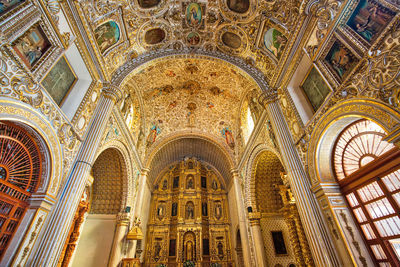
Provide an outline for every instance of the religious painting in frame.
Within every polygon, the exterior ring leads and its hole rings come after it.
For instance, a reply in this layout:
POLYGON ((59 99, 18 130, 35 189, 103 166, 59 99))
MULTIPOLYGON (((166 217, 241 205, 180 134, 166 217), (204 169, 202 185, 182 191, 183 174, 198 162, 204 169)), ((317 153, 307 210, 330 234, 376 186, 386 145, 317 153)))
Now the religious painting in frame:
POLYGON ((312 67, 309 71, 306 77, 303 81, 300 87, 303 91, 307 99, 311 105, 314 111, 317 111, 320 106, 321 106, 331 91, 329 87, 323 78, 315 67, 312 67))
POLYGON ((272 23, 267 18, 261 22, 260 29, 256 41, 257 47, 265 54, 272 58, 276 63, 280 60, 286 47, 288 40, 286 36, 286 32, 280 25, 272 23))
POLYGON ((21 36, 14 41, 11 46, 19 58, 28 69, 32 71, 36 65, 38 65, 41 59, 45 56, 46 52, 50 50, 51 44, 43 30, 41 24, 37 23, 29 29, 21 36))
POLYGON ((129 47, 129 41, 127 37, 126 29, 122 19, 122 8, 118 7, 117 9, 100 18, 95 20, 94 22, 96 26, 93 31, 97 46, 100 52, 103 56, 107 56, 109 52, 113 50, 123 44, 126 48, 129 47))
POLYGON ((1 18, 11 12, 11 13, 15 13, 12 11, 15 11, 19 9, 24 6, 27 2, 27 0, 0 0, 0 18, 1 18))
POLYGON ((282 231, 271 231, 272 238, 274 246, 275 253, 277 256, 281 256, 288 255, 287 249, 285 243, 282 231))
POLYGON ((204 19, 206 7, 204 3, 188 2, 183 2, 182 5, 182 9, 185 15, 184 19, 183 20, 183 28, 205 29, 205 21, 204 19))
POLYGON ((43 86, 51 96, 56 103, 61 106, 64 101, 71 90, 77 81, 77 77, 67 59, 63 55, 45 77, 42 82, 41 82, 43 86))
POLYGON ((348 27, 365 41, 371 43, 375 41, 385 28, 392 20, 395 17, 396 13, 383 5, 379 1, 371 0, 360 0, 354 3, 356 6, 346 23, 347 28, 348 27))
POLYGON ((328 68, 329 72, 331 72, 338 82, 342 82, 351 72, 358 63, 359 61, 358 57, 347 47, 340 41, 336 38, 332 38, 329 43, 328 47, 324 52, 322 56, 323 60, 322 61, 324 65, 328 68))

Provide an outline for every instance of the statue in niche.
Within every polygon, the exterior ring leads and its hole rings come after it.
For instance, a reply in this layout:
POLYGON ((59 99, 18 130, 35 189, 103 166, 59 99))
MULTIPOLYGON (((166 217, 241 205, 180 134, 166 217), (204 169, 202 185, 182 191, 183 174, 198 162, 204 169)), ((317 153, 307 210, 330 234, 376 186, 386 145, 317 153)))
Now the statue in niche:
POLYGON ((154 248, 154 260, 155 258, 157 262, 158 260, 161 256, 160 253, 162 248, 161 247, 160 243, 156 243, 155 247, 154 248))
POLYGON ((187 184, 187 189, 194 189, 194 185, 193 178, 189 178, 187 184))
POLYGON ((202 214, 203 216, 207 216, 208 215, 208 211, 207 204, 208 203, 204 202, 202 204, 202 214))
POLYGON ((215 217, 219 220, 222 216, 222 208, 221 203, 217 202, 215 206, 215 217))
POLYGON ((165 208, 163 204, 160 204, 157 209, 157 215, 160 220, 162 220, 165 214, 165 208))
POLYGON ((175 177, 174 176, 173 184, 173 188, 178 188, 179 186, 179 176, 175 177))
POLYGON ((220 258, 221 261, 224 257, 223 248, 223 246, 222 242, 218 242, 217 249, 218 253, 218 257, 220 258))
POLYGON ((189 261, 193 261, 193 253, 194 255, 193 248, 193 243, 190 241, 189 240, 186 244, 186 260, 189 261))
POLYGON ((176 216, 177 214, 177 203, 173 203, 172 206, 172 210, 171 214, 172 216, 176 216))
POLYGON ((193 219, 194 217, 194 207, 192 202, 190 202, 187 204, 186 213, 186 219, 193 219))
POLYGON ((218 185, 216 181, 214 180, 213 179, 212 186, 213 190, 217 190, 218 189, 218 185))
POLYGON ((168 181, 165 179, 163 182, 163 184, 162 189, 165 190, 167 189, 168 185, 168 181))

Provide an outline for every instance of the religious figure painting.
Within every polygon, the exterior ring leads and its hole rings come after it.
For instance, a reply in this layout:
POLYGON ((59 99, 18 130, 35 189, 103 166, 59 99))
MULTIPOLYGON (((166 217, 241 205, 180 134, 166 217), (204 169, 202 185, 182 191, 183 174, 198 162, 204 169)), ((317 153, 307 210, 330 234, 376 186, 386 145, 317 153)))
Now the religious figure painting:
POLYGON ((356 8, 351 16, 347 22, 347 25, 352 29, 364 39, 370 43, 374 41, 393 18, 395 16, 395 12, 394 12, 375 1, 371 0, 360 0, 356 8))
POLYGON ((157 136, 161 133, 161 129, 157 126, 159 125, 153 124, 150 129, 150 131, 147 138, 147 146, 148 146, 154 143, 156 139, 157 136))
POLYGON ((40 25, 37 24, 31 28, 25 33, 15 41, 13 42, 12 46, 14 50, 23 63, 31 70, 38 62, 48 50, 51 46, 51 45, 43 30, 40 25))
POLYGON ((278 30, 274 28, 270 28, 264 33, 263 40, 265 48, 269 51, 279 60, 285 47, 287 42, 287 38, 278 30))
POLYGON ((7 13, 9 11, 13 9, 22 3, 26 1, 27 0, 0 0, 0 16, 7 13))
POLYGON ((227 0, 227 4, 229 9, 237 13, 238 13, 242 14, 247 12, 250 6, 250 1, 248 0, 227 0))
POLYGON ((222 136, 225 138, 226 142, 230 148, 231 147, 233 149, 235 145, 235 144, 232 132, 230 128, 228 127, 224 127, 221 131, 222 136))
POLYGON ((200 40, 200 35, 196 32, 190 32, 187 36, 186 38, 188 43, 191 45, 195 45, 199 44, 200 40))
POLYGON ((330 90, 328 86, 321 75, 319 73, 316 68, 313 67, 302 84, 301 87, 303 90, 307 98, 315 111, 321 106, 327 96, 330 92, 330 90))
POLYGON ((42 82, 43 87, 44 87, 58 105, 61 105, 72 88, 76 82, 77 78, 75 74, 64 55, 59 60, 46 76, 42 82))
POLYGON ((197 3, 191 3, 187 6, 186 11, 186 22, 189 27, 198 27, 201 25, 202 19, 202 11, 201 6, 197 3))
POLYGON ((336 40, 330 49, 325 58, 325 62, 332 71, 338 76, 340 80, 344 79, 352 70, 358 62, 356 56, 347 48, 343 44, 336 40))
POLYGON ((161 1, 162 0, 138 0, 138 3, 141 8, 145 8, 145 9, 154 7, 158 5, 161 1))
POLYGON ((97 44, 102 54, 103 54, 110 48, 114 45, 117 44, 120 39, 121 35, 120 28, 118 24, 114 21, 110 20, 98 26, 94 31, 97 44))

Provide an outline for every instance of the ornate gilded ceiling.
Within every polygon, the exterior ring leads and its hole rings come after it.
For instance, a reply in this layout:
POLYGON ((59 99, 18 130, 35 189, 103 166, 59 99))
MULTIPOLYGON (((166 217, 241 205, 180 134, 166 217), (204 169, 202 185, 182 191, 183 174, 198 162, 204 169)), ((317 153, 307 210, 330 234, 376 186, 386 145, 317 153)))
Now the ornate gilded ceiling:
POLYGON ((229 128, 233 133, 237 133, 241 102, 245 95, 258 88, 255 82, 240 70, 220 60, 177 58, 170 58, 150 63, 137 70, 125 80, 122 86, 127 90, 133 99, 141 98, 143 114, 147 128, 158 128, 158 133, 151 139, 147 138, 147 145, 150 145, 160 138, 176 132, 192 130, 214 135, 224 143, 223 129, 229 128))
POLYGON ((217 1, 178 1, 156 0, 111 0, 107 1, 81 0, 77 4, 78 10, 85 25, 90 40, 99 58, 103 62, 105 75, 111 75, 116 69, 127 61, 141 54, 160 49, 171 48, 178 50, 188 48, 222 52, 243 58, 249 64, 256 66, 266 74, 271 79, 278 71, 277 65, 284 57, 285 51, 289 44, 289 37, 294 29, 299 16, 300 1, 221 0, 217 1))

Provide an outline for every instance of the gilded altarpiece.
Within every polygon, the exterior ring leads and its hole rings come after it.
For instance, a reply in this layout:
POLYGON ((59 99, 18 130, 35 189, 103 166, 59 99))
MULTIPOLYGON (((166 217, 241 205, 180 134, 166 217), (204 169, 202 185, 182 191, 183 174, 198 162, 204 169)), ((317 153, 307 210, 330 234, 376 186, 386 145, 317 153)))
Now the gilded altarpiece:
POLYGON ((222 178, 210 167, 193 158, 187 158, 181 162, 168 168, 156 181, 152 195, 150 215, 148 224, 145 257, 145 266, 159 266, 163 264, 170 266, 211 266, 215 263, 222 267, 233 266, 232 251, 230 237, 230 228, 226 188, 222 178))

